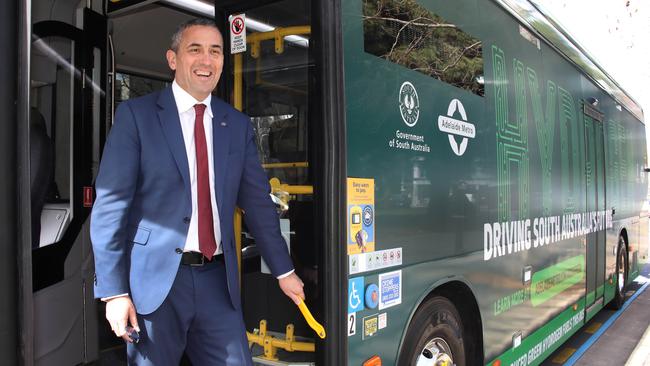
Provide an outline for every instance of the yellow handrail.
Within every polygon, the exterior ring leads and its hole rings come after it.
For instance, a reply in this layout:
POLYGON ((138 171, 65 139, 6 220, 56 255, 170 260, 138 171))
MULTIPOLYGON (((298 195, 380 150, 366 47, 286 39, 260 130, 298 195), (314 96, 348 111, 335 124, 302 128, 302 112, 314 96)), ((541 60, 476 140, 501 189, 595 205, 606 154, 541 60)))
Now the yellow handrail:
POLYGON ((269 183, 270 183, 272 193, 279 192, 285 192, 291 194, 313 194, 313 186, 309 185, 292 185, 281 183, 278 178, 275 177, 270 179, 269 183))
POLYGON ((286 327, 285 339, 276 338, 267 333, 267 325, 266 320, 261 320, 259 330, 255 333, 247 332, 249 347, 253 344, 258 344, 264 348, 264 354, 263 359, 278 361, 277 354, 277 349, 280 348, 290 352, 298 351, 305 352, 315 352, 315 344, 312 342, 301 342, 295 340, 294 331, 294 325, 289 323, 286 327))
POLYGON ((305 168, 309 167, 309 166, 308 162, 285 162, 281 163, 268 163, 262 164, 263 169, 282 168, 305 168))
POLYGON ((251 44, 251 57, 256 58, 260 55, 260 42, 267 40, 275 40, 275 52, 279 54, 284 52, 284 37, 290 35, 307 34, 311 33, 311 26, 293 26, 291 27, 277 28, 267 32, 263 32, 253 33, 246 36, 246 42, 251 44))

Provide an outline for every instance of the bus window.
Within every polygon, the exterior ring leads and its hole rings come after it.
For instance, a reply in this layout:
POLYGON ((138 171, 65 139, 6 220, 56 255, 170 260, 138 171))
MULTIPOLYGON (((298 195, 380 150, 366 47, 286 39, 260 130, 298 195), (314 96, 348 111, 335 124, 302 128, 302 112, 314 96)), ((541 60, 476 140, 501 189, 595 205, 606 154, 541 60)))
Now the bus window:
POLYGON ((415 2, 403 2, 394 0, 382 1, 363 0, 364 26, 364 47, 366 52, 424 74, 481 96, 484 95, 482 42, 441 17, 415 2))
POLYGON ((71 122, 74 117, 73 106, 74 70, 74 41, 54 36, 35 40, 33 44, 31 72, 32 76, 30 125, 31 161, 32 177, 31 181, 32 201, 33 249, 55 243, 60 240, 71 220, 72 208, 70 204, 71 188, 71 122))
POLYGON ((118 72, 116 73, 115 88, 115 93, 114 97, 116 107, 121 102, 133 98, 145 95, 155 91, 164 89, 170 82, 147 77, 118 72))

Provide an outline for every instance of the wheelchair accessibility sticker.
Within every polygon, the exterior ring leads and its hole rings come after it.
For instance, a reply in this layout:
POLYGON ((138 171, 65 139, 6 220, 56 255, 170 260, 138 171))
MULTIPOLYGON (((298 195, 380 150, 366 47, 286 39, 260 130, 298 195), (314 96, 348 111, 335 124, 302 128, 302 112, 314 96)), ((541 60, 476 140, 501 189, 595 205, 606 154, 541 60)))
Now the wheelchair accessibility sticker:
POLYGON ((357 277, 349 279, 348 290, 348 313, 354 313, 360 311, 364 309, 364 277, 357 277))
POLYGON ((352 178, 348 178, 347 182, 348 194, 348 224, 347 243, 348 255, 375 251, 374 208, 374 179, 352 178))

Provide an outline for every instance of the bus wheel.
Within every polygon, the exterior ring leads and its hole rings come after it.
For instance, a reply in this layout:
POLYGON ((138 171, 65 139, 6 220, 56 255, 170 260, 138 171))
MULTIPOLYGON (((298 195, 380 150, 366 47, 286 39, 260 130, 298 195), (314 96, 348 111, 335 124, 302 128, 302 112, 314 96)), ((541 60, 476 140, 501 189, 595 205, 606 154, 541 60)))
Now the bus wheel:
POLYGON ((628 266, 628 255, 625 241, 623 237, 619 236, 617 251, 615 282, 616 280, 615 295, 611 303, 611 307, 614 309, 620 309, 625 301, 625 297, 627 284, 628 266))
POLYGON ((399 365, 419 366, 426 365, 448 365, 465 366, 465 349, 463 341, 462 324, 457 310, 449 300, 443 297, 434 297, 422 305, 413 318, 407 332, 400 357, 399 365))

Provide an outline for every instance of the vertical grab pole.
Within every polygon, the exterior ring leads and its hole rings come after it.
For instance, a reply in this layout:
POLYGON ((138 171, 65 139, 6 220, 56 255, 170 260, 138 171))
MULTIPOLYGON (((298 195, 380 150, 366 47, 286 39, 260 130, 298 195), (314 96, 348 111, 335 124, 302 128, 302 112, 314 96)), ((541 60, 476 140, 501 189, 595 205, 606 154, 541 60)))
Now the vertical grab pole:
MULTIPOLYGON (((234 55, 234 90, 233 101, 234 107, 241 112, 243 108, 242 69, 242 65, 243 61, 241 52, 234 55)), ((236 208, 233 221, 235 234, 237 260, 238 262, 239 282, 241 287, 241 250, 242 214, 241 209, 236 208)))

